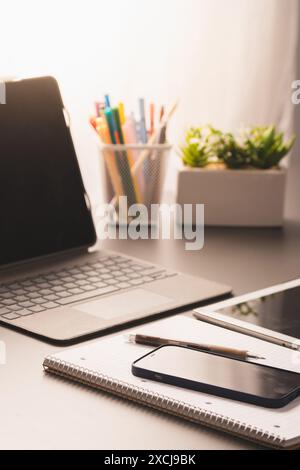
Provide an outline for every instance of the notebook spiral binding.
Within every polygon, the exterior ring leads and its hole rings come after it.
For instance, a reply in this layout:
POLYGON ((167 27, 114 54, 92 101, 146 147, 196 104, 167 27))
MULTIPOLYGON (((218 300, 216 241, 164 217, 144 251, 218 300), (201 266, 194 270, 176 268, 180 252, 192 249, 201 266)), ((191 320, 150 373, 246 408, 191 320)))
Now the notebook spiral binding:
POLYGON ((218 428, 236 435, 256 441, 260 443, 263 441, 273 447, 277 447, 283 443, 284 439, 280 436, 257 427, 208 410, 190 405, 182 401, 175 400, 168 397, 141 387, 131 385, 125 382, 114 379, 104 374, 82 367, 76 367, 68 362, 49 356, 45 358, 43 365, 44 370, 66 378, 71 378, 76 381, 94 388, 109 392, 119 396, 176 416, 186 419, 195 423, 202 424, 214 429, 218 428))

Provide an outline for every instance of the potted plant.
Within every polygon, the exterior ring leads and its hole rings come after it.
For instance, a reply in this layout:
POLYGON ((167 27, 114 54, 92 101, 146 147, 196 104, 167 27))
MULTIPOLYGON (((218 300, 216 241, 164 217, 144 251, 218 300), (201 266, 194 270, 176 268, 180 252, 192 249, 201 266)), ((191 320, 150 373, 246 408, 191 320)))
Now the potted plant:
POLYGON ((285 192, 286 170, 280 163, 292 148, 295 138, 285 141, 283 133, 279 133, 274 126, 253 127, 235 136, 231 133, 225 133, 211 126, 206 126, 198 128, 192 128, 187 131, 185 138, 185 143, 180 149, 182 163, 178 172, 177 185, 177 204, 205 204, 205 224, 210 225, 235 226, 281 226, 283 222, 284 196, 285 192))

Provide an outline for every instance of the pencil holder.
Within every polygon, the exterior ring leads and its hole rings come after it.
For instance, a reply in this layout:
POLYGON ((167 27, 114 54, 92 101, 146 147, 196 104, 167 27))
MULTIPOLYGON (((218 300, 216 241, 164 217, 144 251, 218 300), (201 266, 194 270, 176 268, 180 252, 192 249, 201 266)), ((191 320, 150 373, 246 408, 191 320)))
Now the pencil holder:
MULTIPOLYGON (((106 203, 110 203, 119 215, 121 211, 120 200, 120 196, 127 196, 127 206, 128 208, 134 204, 142 204, 147 210, 149 216, 145 222, 149 224, 154 223, 150 216, 151 210, 151 204, 160 204, 167 166, 168 159, 172 146, 168 144, 145 145, 141 144, 121 145, 104 144, 100 146, 100 155, 101 171, 104 193, 104 199, 106 203)), ((124 209, 122 215, 124 216, 124 209)))

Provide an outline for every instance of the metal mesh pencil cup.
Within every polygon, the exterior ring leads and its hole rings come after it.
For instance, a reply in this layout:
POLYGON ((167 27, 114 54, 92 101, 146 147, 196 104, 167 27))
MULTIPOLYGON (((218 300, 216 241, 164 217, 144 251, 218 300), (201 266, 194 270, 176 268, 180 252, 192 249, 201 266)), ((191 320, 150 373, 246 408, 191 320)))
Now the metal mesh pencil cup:
POLYGON ((166 172, 168 159, 172 146, 169 144, 156 144, 152 145, 136 144, 126 145, 102 144, 100 147, 100 155, 101 173, 104 191, 104 199, 106 203, 113 204, 118 211, 119 196, 127 196, 128 208, 134 204, 143 204, 149 210, 152 204, 160 204, 161 198, 166 172))

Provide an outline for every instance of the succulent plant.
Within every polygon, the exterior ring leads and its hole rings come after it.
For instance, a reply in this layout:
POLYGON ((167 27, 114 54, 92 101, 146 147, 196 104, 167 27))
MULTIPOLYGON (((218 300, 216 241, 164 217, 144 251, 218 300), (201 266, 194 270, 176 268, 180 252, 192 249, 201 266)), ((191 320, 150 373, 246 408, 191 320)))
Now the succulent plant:
POLYGON ((279 163, 282 159, 291 149, 295 141, 295 136, 286 142, 284 142, 284 135, 282 132, 277 134, 275 126, 266 126, 262 127, 254 127, 245 135, 245 146, 248 156, 250 165, 257 168, 266 169, 278 166, 279 163))
POLYGON ((295 140, 295 136, 285 142, 283 133, 277 133, 275 126, 253 127, 246 132, 236 137, 231 133, 225 133, 209 125, 196 128, 190 128, 187 132, 185 138, 185 145, 181 147, 181 153, 182 159, 185 165, 193 167, 204 167, 217 161, 222 162, 229 168, 234 169, 239 169, 249 167, 254 167, 262 169, 266 169, 278 166, 279 162, 291 149, 295 140))
POLYGON ((210 156, 211 150, 208 144, 206 135, 202 126, 198 128, 191 128, 186 132, 185 141, 185 146, 182 146, 181 149, 183 162, 188 166, 195 167, 204 167, 208 164, 210 156))
POLYGON ((238 169, 243 168, 247 166, 249 162, 248 155, 243 145, 242 145, 237 141, 232 133, 223 133, 219 131, 220 135, 219 141, 214 150, 216 155, 220 161, 224 162, 227 167, 233 169, 238 169))

